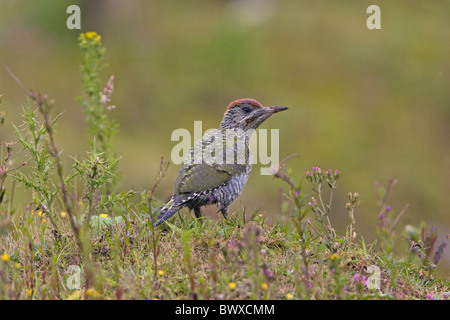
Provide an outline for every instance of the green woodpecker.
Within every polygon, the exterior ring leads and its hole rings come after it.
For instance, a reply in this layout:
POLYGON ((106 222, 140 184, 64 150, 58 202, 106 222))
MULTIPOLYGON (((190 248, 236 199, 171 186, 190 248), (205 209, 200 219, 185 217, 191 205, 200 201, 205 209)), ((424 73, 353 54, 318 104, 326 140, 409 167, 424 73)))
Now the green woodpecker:
POLYGON ((206 205, 217 204, 225 218, 227 217, 228 207, 241 193, 248 179, 252 167, 251 154, 249 148, 249 140, 252 133, 257 128, 268 118, 273 114, 287 109, 287 107, 276 106, 264 107, 257 101, 253 99, 241 99, 230 102, 225 112, 219 128, 204 135, 200 140, 196 141, 184 160, 183 165, 175 181, 173 197, 159 210, 157 225, 161 224, 181 209, 185 207, 194 211, 197 218, 201 218, 201 207, 206 205))

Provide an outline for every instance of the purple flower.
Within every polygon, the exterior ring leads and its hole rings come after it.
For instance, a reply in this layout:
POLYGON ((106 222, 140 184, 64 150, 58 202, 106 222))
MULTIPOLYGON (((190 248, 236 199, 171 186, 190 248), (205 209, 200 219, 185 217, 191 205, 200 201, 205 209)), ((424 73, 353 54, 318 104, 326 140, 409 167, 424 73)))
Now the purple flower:
POLYGON ((359 273, 356 273, 353 278, 354 283, 355 282, 359 282, 361 278, 359 273))
POLYGON ((391 211, 391 206, 387 206, 386 211, 391 211))

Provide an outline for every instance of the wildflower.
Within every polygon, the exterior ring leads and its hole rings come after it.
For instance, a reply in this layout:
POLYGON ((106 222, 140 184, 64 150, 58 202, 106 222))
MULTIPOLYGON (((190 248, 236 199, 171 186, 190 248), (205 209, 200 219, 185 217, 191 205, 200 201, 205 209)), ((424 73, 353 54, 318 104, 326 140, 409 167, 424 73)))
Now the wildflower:
POLYGON ((80 290, 76 290, 66 298, 68 299, 66 300, 77 300, 81 298, 81 292, 80 290))
POLYGON ((263 290, 267 290, 268 288, 267 282, 266 284, 265 282, 261 284, 261 289, 263 290))
POLYGON ((45 219, 43 219, 42 222, 45 223, 48 221, 45 219))
POLYGON ((434 300, 433 296, 430 292, 427 296, 427 299, 432 300, 434 300))
POLYGON ((10 255, 6 253, 2 254, 1 257, 2 261, 7 262, 10 260, 10 255))
POLYGON ((107 218, 108 216, 108 214, 104 213, 103 214, 99 214, 99 216, 103 218, 107 218))
POLYGON ((95 42, 100 42, 101 38, 101 36, 94 31, 95 32, 86 32, 85 34, 85 38, 89 40, 93 40, 95 42))
POLYGON ((262 214, 257 214, 259 215, 257 216, 261 218, 262 216, 262 214))
POLYGON ((230 290, 234 290, 236 287, 236 283, 232 282, 230 282, 228 286, 230 290))
POLYGON ((387 206, 386 211, 391 211, 391 206, 387 206))
POLYGON ((86 291, 86 295, 89 297, 97 298, 100 297, 100 293, 94 289, 92 288, 91 288, 86 291))
POLYGON ((41 217, 45 216, 45 212, 44 212, 40 210, 36 213, 41 217))
POLYGON ((268 277, 269 278, 273 278, 274 274, 273 271, 272 271, 268 268, 264 268, 263 271, 264 275, 268 277))
POLYGON ((63 217, 64 217, 68 214, 64 211, 63 211, 59 214, 63 217))
POLYGON ((286 299, 290 300, 293 299, 293 295, 291 293, 287 293, 289 294, 286 294, 286 299))
POLYGON ((25 290, 27 297, 30 297, 32 295, 33 291, 32 289, 25 289, 25 290))
POLYGON ((159 270, 158 272, 159 276, 163 276, 164 275, 164 271, 163 270, 159 270))
POLYGON ((17 269, 21 269, 22 267, 23 266, 19 263, 15 263, 15 268, 17 269))
POLYGON ((329 259, 332 261, 333 261, 339 258, 339 256, 335 253, 331 255, 329 259))
POLYGON ((155 297, 156 298, 151 299, 154 300, 159 300, 159 299, 155 297))
POLYGON ((359 282, 361 278, 359 273, 356 273, 353 278, 354 283, 355 282, 359 282))

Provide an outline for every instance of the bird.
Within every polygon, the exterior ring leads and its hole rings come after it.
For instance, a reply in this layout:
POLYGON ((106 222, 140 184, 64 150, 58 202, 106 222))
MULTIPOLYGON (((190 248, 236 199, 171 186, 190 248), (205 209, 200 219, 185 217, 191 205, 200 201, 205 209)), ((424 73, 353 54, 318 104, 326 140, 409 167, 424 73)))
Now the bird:
POLYGON ((267 119, 272 115, 289 108, 282 106, 271 106, 265 107, 255 99, 245 98, 232 101, 227 107, 220 124, 219 128, 208 132, 193 145, 185 157, 181 168, 174 183, 174 192, 169 201, 157 211, 158 215, 155 226, 161 224, 183 208, 193 211, 198 220, 202 217, 201 206, 216 204, 226 220, 229 206, 241 193, 250 175, 252 166, 252 158, 249 146, 249 140, 252 133, 267 119))

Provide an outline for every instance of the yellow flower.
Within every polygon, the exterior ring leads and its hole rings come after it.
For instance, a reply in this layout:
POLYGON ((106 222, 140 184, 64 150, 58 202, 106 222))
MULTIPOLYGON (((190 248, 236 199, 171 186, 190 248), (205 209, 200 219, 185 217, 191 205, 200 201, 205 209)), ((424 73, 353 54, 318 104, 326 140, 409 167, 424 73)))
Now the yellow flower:
POLYGON ((86 32, 85 34, 86 38, 91 39, 95 38, 97 35, 98 34, 94 31, 95 32, 86 32))
POLYGON ((91 297, 96 298, 100 297, 100 293, 94 289, 91 288, 87 290, 86 293, 88 297, 91 297))
POLYGON ((81 297, 81 292, 80 290, 76 290, 66 298, 69 300, 79 300, 81 297))
POLYGON ((286 299, 290 300, 293 299, 293 295, 291 293, 287 293, 289 294, 286 294, 286 299))
POLYGON ((262 216, 262 214, 257 214, 259 215, 257 216, 261 218, 262 216))
POLYGON ((158 298, 154 298, 151 300, 160 300, 158 298))
POLYGON ((10 258, 9 254, 5 253, 1 255, 1 257, 2 261, 7 262, 11 259, 10 258))
POLYGON ((335 253, 328 258, 333 261, 339 258, 339 256, 335 253))
POLYGON ((103 214, 99 214, 99 216, 103 218, 107 218, 108 216, 108 214, 104 213, 103 214))
POLYGON ((158 276, 163 276, 164 275, 164 271, 163 270, 159 270, 158 274, 160 275, 158 276))
POLYGON ((33 216, 34 214, 34 210, 32 208, 31 213, 33 216))
POLYGON ((64 217, 68 214, 64 211, 63 211, 60 213, 62 217, 64 217))
POLYGON ((23 266, 19 263, 16 263, 15 266, 16 269, 21 269, 22 267, 23 266))
POLYGON ((261 289, 263 290, 267 290, 268 288, 267 282, 266 284, 265 282, 261 284, 261 289))
POLYGON ((37 213, 40 217, 44 217, 45 215, 46 214, 42 211, 38 211, 37 213))
POLYGON ((45 223, 48 221, 45 219, 43 219, 42 222, 45 223))
POLYGON ((25 289, 25 290, 27 297, 30 297, 32 295, 33 291, 32 289, 25 289))
POLYGON ((230 290, 234 290, 236 287, 236 283, 232 282, 230 282, 228 286, 230 290))
POLYGON ((96 42, 100 42, 101 38, 101 36, 95 32, 86 32, 85 35, 86 38, 90 40, 92 40, 96 42))

